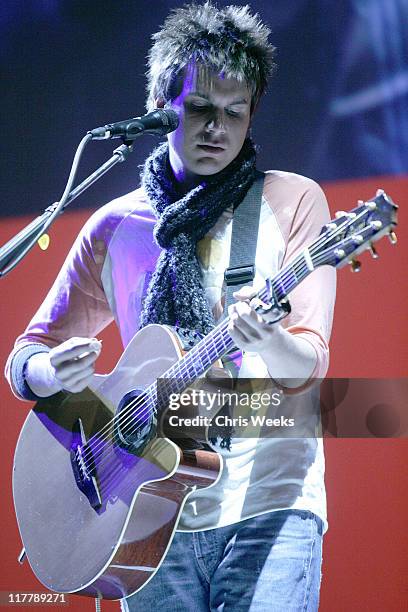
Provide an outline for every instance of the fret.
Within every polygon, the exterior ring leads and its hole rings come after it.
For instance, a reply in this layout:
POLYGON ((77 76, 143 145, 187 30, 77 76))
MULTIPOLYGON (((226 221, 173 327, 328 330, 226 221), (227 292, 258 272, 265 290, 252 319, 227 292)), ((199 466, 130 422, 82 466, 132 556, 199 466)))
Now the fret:
MULTIPOLYGON (((272 288, 275 295, 278 300, 282 300, 307 276, 311 273, 311 271, 306 261, 304 254, 300 254, 291 264, 289 264, 276 275, 272 281, 272 288)), ((261 290, 260 295, 261 299, 267 298, 267 293, 266 288, 261 290)))
MULTIPOLYGON (((226 331, 226 328, 228 324, 225 320, 220 326, 215 335, 216 339, 216 346, 217 358, 219 358, 228 350, 228 346, 226 342, 226 339, 224 335, 226 331)), ((230 336, 227 334, 228 338, 230 336)))
POLYGON ((300 256, 300 260, 298 266, 297 278, 299 283, 301 282, 315 269, 313 264, 309 249, 306 249, 300 256))
POLYGON ((198 376, 206 369, 205 366, 206 361, 205 360, 206 355, 201 353, 199 349, 197 349, 194 362, 194 368, 196 368, 196 376, 198 376))
POLYGON ((223 342, 222 347, 223 345, 222 353, 220 350, 220 356, 224 355, 229 350, 234 347, 234 342, 230 336, 227 330, 227 325, 229 324, 226 324, 224 329, 222 332, 222 338, 223 342))
POLYGON ((203 346, 203 354, 201 354, 200 359, 200 360, 203 366, 204 364, 204 369, 207 369, 208 365, 206 367, 205 364, 209 364, 211 365, 214 359, 214 353, 211 353, 211 349, 208 342, 206 342, 203 346))
POLYGON ((272 284, 273 291, 277 299, 280 300, 286 297, 287 293, 289 292, 289 288, 292 283, 297 281, 295 272, 290 265, 287 266, 273 279, 272 284))
MULTIPOLYGON (((205 337, 201 340, 185 355, 161 377, 171 379, 168 390, 175 393, 180 393, 206 371, 211 365, 225 354, 229 349, 233 347, 234 343, 227 330, 228 320, 224 320, 205 337)), ((307 255, 300 253, 293 262, 280 271, 271 281, 273 291, 277 299, 281 300, 311 272, 311 266, 307 255)), ((267 290, 265 286, 258 294, 261 299, 267 300, 267 290)))
POLYGON ((221 332, 214 334, 213 340, 213 344, 215 352, 217 356, 218 359, 220 355, 220 352, 224 353, 227 349, 226 347, 225 340, 221 332))

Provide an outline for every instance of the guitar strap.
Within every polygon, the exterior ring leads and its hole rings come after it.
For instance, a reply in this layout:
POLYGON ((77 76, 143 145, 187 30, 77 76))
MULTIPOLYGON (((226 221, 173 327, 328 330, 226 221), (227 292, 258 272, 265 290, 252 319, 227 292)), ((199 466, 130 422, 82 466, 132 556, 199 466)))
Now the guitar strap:
MULTIPOLYGON (((227 316, 228 306, 234 302, 233 292, 253 281, 255 274, 255 259, 262 197, 265 174, 257 170, 255 180, 242 201, 234 210, 232 225, 232 230, 229 265, 224 274, 226 285, 226 290, 224 308, 224 316, 227 316)), ((175 330, 184 350, 188 351, 199 341, 202 336, 193 330, 189 330, 176 326, 175 330)))
POLYGON ((224 276, 226 284, 226 289, 224 311, 224 316, 227 316, 228 308, 234 301, 233 292, 252 282, 255 276, 255 259, 264 181, 265 176, 263 172, 257 171, 255 180, 242 201, 234 211, 232 226, 232 231, 229 266, 225 271, 224 276))
MULTIPOLYGON (((229 265, 224 274, 226 286, 224 309, 224 318, 228 313, 228 306, 234 302, 233 292, 252 282, 255 276, 255 260, 264 182, 265 173, 257 171, 255 179, 242 202, 234 210, 232 224, 232 230, 229 265)), ((231 439, 234 434, 234 427, 227 425, 221 431, 219 427, 215 433, 209 428, 209 439, 214 445, 220 436, 222 440, 220 446, 230 449, 231 439)), ((238 375, 238 370, 234 360, 230 360, 228 356, 235 352, 238 348, 234 347, 223 360, 224 367, 235 379, 238 375)), ((233 409, 228 401, 217 414, 231 417, 233 409)))

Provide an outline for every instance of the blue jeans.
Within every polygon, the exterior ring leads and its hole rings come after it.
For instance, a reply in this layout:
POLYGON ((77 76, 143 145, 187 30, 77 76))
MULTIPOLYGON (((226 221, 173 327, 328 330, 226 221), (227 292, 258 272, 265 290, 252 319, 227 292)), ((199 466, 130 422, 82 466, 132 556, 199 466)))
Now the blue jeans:
POLYGON ((122 601, 122 610, 133 612, 293 612, 318 610, 322 554, 322 520, 310 512, 301 510, 273 511, 229 526, 191 533, 177 532, 164 561, 157 573, 141 591, 122 601))

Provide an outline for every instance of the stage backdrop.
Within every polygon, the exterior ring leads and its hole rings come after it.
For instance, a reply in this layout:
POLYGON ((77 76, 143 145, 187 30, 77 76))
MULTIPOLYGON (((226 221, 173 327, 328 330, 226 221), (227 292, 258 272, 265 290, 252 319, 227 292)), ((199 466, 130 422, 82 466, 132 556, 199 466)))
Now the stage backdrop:
MULTIPOLYGON (((338 295, 331 346, 331 376, 396 378, 408 375, 407 283, 408 101, 407 37, 403 30, 408 18, 407 3, 401 0, 334 1, 300 0, 289 3, 277 0, 272 3, 253 1, 252 5, 271 25, 278 54, 279 69, 254 123, 253 134, 260 147, 260 169, 277 168, 306 174, 323 183, 332 211, 351 209, 359 199, 368 199, 382 186, 399 205, 399 243, 394 247, 385 238, 378 244, 379 260, 372 260, 368 253, 361 257, 362 272, 352 275, 347 268, 338 273, 338 295)), ((2 82, 2 169, 0 239, 1 245, 61 194, 76 144, 87 130, 110 121, 144 113, 144 59, 151 36, 171 8, 183 5, 178 1, 149 2, 57 0, 27 0, 23 7, 10 0, 3 0, 0 16, 0 43, 2 82)), ((330 528, 325 539, 321 611, 362 610, 396 612, 407 607, 406 575, 408 564, 406 439, 326 439, 328 508, 330 528)), ((52 242, 45 253, 36 247, 14 272, 1 280, 1 330, 0 361, 3 365, 14 340, 43 299, 81 225, 99 205, 138 186, 138 166, 154 145, 152 138, 139 139, 134 155, 92 188, 59 219, 50 233, 52 242)), ((26 564, 20 567, 16 559, 21 547, 13 509, 11 491, 12 457, 20 428, 31 404, 17 402, 2 379, 0 383, 1 436, 2 548, 0 556, 0 591, 44 591, 26 564)), ((97 368, 101 372, 109 371, 121 353, 120 340, 113 325, 103 333, 104 349, 97 368)), ((113 143, 96 143, 88 147, 80 172, 81 178, 111 153, 113 143)), ((93 610, 93 601, 70 597, 71 610, 93 610)), ((104 604, 105 610, 118 610, 118 604, 104 604)))

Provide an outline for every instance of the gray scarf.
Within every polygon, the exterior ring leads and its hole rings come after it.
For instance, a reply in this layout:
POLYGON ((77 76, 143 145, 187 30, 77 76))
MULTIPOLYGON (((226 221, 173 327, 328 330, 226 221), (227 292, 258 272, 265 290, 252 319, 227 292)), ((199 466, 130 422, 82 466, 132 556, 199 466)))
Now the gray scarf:
POLYGON ((162 249, 149 285, 142 309, 140 322, 142 327, 152 323, 172 325, 206 334, 214 327, 214 319, 207 302, 200 280, 200 268, 196 252, 196 245, 214 225, 222 213, 231 206, 236 207, 244 198, 255 178, 256 168, 256 155, 254 146, 251 140, 247 139, 237 157, 223 170, 215 175, 204 177, 200 184, 184 195, 178 193, 178 186, 169 163, 167 142, 158 146, 146 161, 142 174, 142 185, 157 218, 154 230, 154 237, 157 243, 162 249))
MULTIPOLYGON (((200 267, 196 252, 196 245, 214 225, 222 213, 229 207, 237 207, 241 202, 254 181, 256 173, 256 152, 251 140, 247 138, 239 155, 222 171, 215 175, 207 177, 196 187, 183 196, 178 191, 177 184, 169 163, 167 142, 157 147, 146 161, 142 174, 142 185, 157 218, 154 230, 154 237, 157 243, 162 249, 149 285, 142 309, 140 322, 142 327, 152 323, 165 324, 208 334, 214 326, 215 322, 207 301, 200 279, 200 267)), ((220 447, 230 450, 231 440, 234 431, 232 427, 226 426, 210 430, 210 441, 215 445, 220 437, 220 447)), ((229 415, 230 409, 227 404, 220 413, 229 415)))

